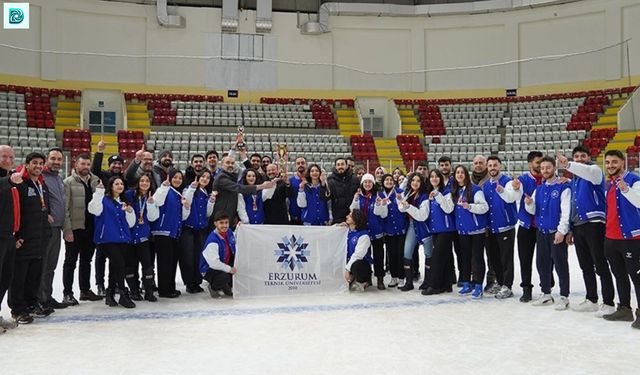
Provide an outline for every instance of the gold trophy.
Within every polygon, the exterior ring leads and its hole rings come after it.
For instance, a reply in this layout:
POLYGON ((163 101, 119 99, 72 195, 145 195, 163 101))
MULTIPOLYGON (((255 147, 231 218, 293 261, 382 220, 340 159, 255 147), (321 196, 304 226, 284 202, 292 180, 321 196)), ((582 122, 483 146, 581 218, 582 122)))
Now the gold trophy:
POLYGON ((279 165, 280 171, 280 175, 281 177, 286 175, 288 171, 288 155, 289 153, 286 145, 284 144, 277 144, 276 147, 276 154, 277 164, 279 165))
POLYGON ((244 127, 243 125, 239 125, 237 129, 238 130, 236 138, 236 142, 235 147, 237 151, 245 150, 246 149, 246 145, 244 135, 244 127))

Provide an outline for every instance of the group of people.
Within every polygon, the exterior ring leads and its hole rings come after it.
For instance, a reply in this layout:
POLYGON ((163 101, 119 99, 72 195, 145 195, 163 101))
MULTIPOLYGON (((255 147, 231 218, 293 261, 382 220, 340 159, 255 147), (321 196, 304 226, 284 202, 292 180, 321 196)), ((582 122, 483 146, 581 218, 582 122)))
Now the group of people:
POLYGON ((56 147, 46 154, 30 153, 23 164, 13 171, 14 153, 10 146, 0 145, 0 302, 8 289, 12 320, 0 319, 0 332, 79 303, 74 296, 74 272, 79 260, 79 301, 103 301, 110 306, 136 307, 135 301, 180 297, 176 284, 177 266, 187 293, 203 293, 203 279, 212 297, 232 296, 235 250, 234 228, 238 225, 341 225, 349 227, 344 276, 351 289, 364 291, 370 286, 412 291, 423 267, 422 295, 449 293, 457 283, 460 295, 481 298, 486 294, 501 299, 513 297, 514 267, 514 246, 517 239, 523 303, 532 301, 532 263, 535 256, 542 294, 532 305, 569 309, 568 245, 575 245, 587 292, 585 300, 572 308, 578 311, 591 311, 608 320, 633 322, 633 328, 640 328, 640 312, 631 310, 630 291, 632 282, 640 305, 640 177, 626 171, 624 156, 618 151, 608 151, 605 156, 607 179, 599 167, 590 163, 589 152, 580 145, 573 150, 572 161, 559 154, 552 158, 534 150, 528 154, 529 172, 513 179, 503 173, 499 156, 476 156, 471 171, 465 165, 452 166, 450 157, 442 157, 431 171, 424 160, 407 177, 399 168, 390 173, 379 167, 369 175, 349 157, 336 159, 331 174, 300 156, 294 159, 295 171, 292 176, 267 156, 248 154, 243 147, 220 156, 216 151, 193 155, 185 172, 174 168, 172 151, 160 151, 154 161, 153 154, 141 148, 127 167, 119 154, 108 157, 108 170, 101 169, 106 144, 102 140, 94 157, 79 154, 68 177, 60 176, 64 154, 56 147), (62 301, 52 298, 52 284, 63 238, 65 244, 62 301), (551 293, 556 270, 561 295, 555 300, 551 293), (95 293, 91 288, 91 264, 95 254, 95 293), (418 247, 424 247, 424 266, 418 266, 418 247), (106 261, 109 265, 107 288, 104 284, 106 261), (614 277, 619 304, 614 306, 614 277), (571 176, 559 177, 558 168, 571 176), (391 277, 388 283, 383 280, 388 271, 391 277), (597 287, 597 276, 601 284, 601 297, 597 287))

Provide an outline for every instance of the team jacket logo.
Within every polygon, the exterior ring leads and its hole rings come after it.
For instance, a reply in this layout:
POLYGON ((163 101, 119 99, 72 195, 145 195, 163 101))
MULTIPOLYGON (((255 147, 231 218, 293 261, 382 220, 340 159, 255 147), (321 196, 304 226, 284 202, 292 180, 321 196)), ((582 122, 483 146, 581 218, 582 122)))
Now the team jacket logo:
POLYGON ((304 241, 302 237, 297 238, 293 234, 291 238, 283 237, 281 243, 277 243, 278 248, 274 254, 277 258, 276 262, 281 264, 281 267, 285 269, 288 268, 293 272, 297 266, 298 270, 303 268, 303 263, 308 263, 309 250, 307 250, 308 244, 303 242, 304 241))

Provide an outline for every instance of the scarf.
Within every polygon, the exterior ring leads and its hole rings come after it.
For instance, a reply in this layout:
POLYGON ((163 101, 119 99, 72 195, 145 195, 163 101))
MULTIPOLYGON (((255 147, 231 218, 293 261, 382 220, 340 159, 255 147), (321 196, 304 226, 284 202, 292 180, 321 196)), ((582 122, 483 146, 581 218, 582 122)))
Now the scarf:
POLYGON ((483 170, 485 171, 479 173, 474 171, 472 171, 472 175, 471 178, 473 183, 477 185, 481 185, 479 184, 485 179, 488 174, 488 169, 483 170))

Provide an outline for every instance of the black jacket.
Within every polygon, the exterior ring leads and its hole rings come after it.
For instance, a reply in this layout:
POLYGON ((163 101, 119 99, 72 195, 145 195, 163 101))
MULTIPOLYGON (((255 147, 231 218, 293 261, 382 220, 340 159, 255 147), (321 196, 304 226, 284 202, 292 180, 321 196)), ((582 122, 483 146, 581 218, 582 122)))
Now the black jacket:
POLYGON ((353 200, 355 194, 359 187, 359 180, 349 170, 342 174, 339 174, 334 168, 331 175, 327 179, 331 195, 331 208, 333 220, 333 223, 340 223, 345 221, 346 217, 350 212, 349 208, 353 200))
POLYGON ((23 239, 24 241, 21 248, 17 249, 16 256, 35 258, 42 257, 45 247, 51 236, 51 228, 48 221, 49 209, 48 211, 49 204, 48 189, 42 180, 42 186, 45 202, 47 209, 43 211, 40 198, 35 183, 25 175, 23 186, 20 190, 21 204, 21 223, 20 230, 15 234, 16 239, 23 239))
POLYGON ((216 199, 212 216, 211 215, 212 221, 218 212, 224 212, 229 216, 231 225, 234 225, 237 220, 237 214, 238 194, 255 194, 257 190, 256 185, 242 185, 238 183, 238 179, 236 173, 230 173, 225 171, 221 171, 214 181, 213 186, 213 190, 218 192, 216 199))
POLYGON ((284 225, 289 224, 288 208, 286 200, 291 194, 291 187, 286 185, 283 181, 279 181, 276 186, 275 191, 272 197, 264 202, 265 224, 273 224, 284 225))
MULTIPOLYGON (((91 173, 92 173, 101 179, 104 186, 106 187, 109 179, 115 175, 115 174, 108 170, 101 170, 104 154, 103 152, 96 152, 92 161, 91 173)), ((124 178, 123 172, 117 175, 124 178)), ((125 186, 128 186, 126 182, 125 180, 125 186)))

